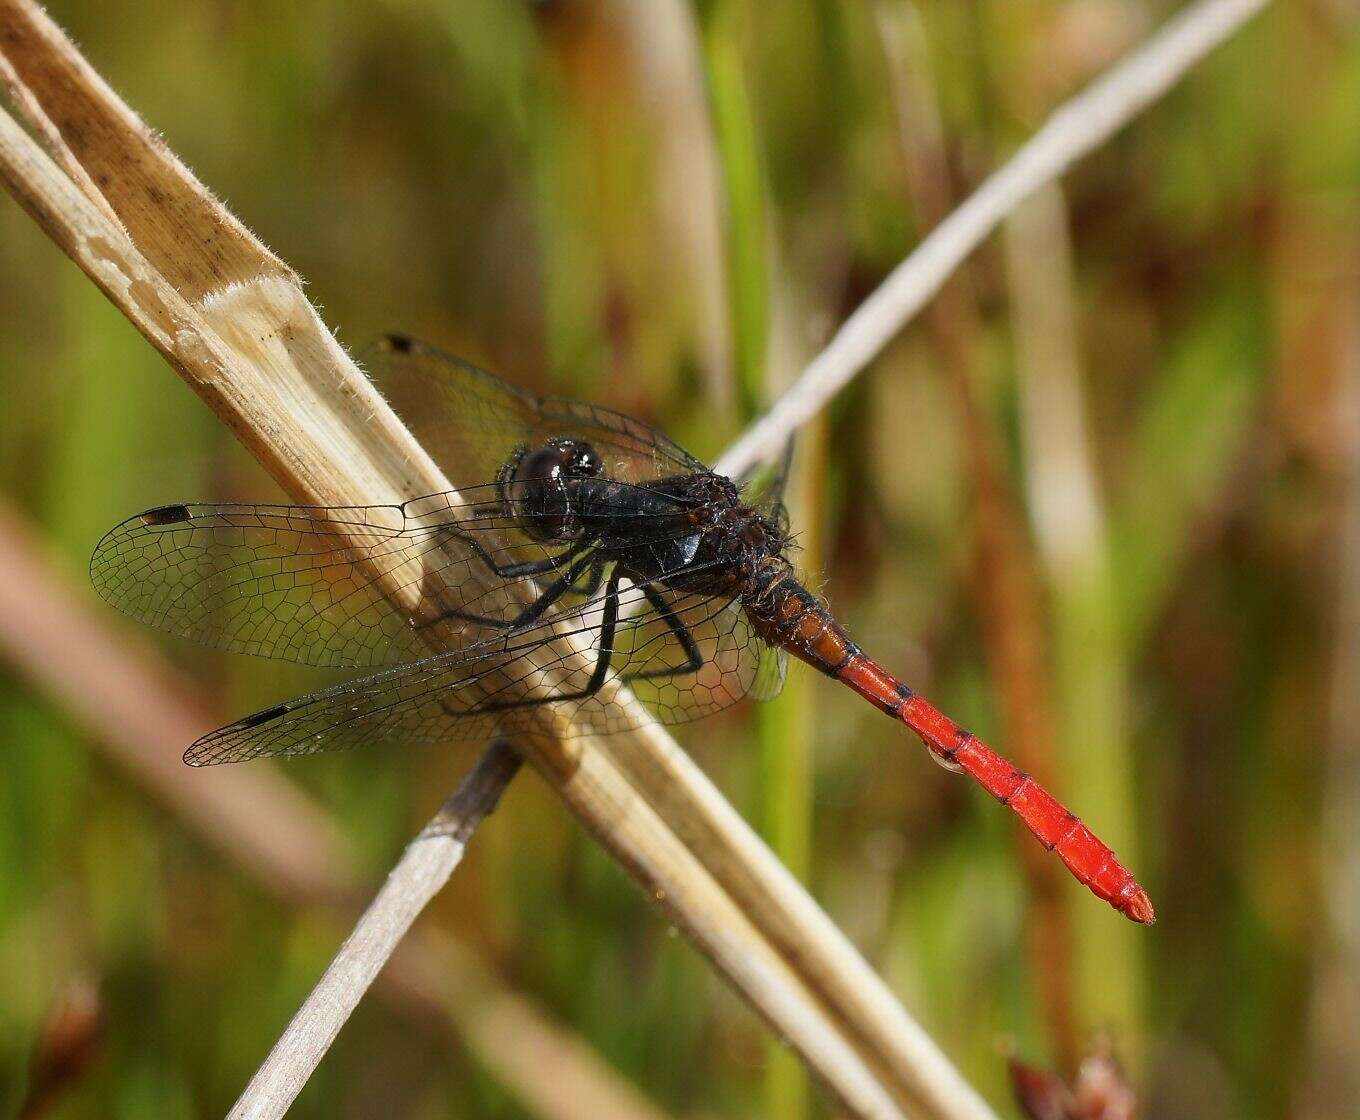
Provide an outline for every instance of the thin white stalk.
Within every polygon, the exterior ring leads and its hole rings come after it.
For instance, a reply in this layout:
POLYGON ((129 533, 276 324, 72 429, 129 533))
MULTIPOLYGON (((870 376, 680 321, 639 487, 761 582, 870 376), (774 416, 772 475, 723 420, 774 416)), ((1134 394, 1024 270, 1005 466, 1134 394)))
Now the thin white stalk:
POLYGON ((733 477, 779 453, 791 434, 835 397, 931 299, 958 265, 995 230, 1004 217, 1038 188, 1062 175, 1074 162, 1093 151, 1169 89, 1200 60, 1270 2, 1266 0, 1199 0, 1174 18, 1132 54, 1056 110, 1032 138, 929 235, 848 318, 826 348, 804 370, 797 383, 726 452, 715 469, 733 477))
POLYGON ((412 841, 380 890, 229 1113, 230 1120, 267 1120, 285 1115, 361 999, 425 905, 443 887, 460 861, 474 829, 495 807, 506 786, 521 767, 520 755, 502 738, 492 744, 422 832, 412 841))

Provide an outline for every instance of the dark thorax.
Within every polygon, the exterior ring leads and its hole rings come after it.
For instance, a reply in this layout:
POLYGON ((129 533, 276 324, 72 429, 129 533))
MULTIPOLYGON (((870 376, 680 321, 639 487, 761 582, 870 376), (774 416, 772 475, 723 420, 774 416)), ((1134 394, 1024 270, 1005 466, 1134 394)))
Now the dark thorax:
POLYGON ((741 502, 738 488, 728 479, 709 471, 659 479, 643 487, 604 483, 593 489, 585 517, 598 529, 598 550, 616 560, 625 576, 635 582, 655 581, 675 590, 698 593, 739 595, 760 563, 783 552, 786 539, 778 527, 759 512, 741 502))
POLYGON ((740 489, 729 479, 707 470, 631 484, 606 477, 600 456, 584 440, 553 439, 539 449, 523 449, 501 470, 501 499, 526 534, 545 545, 590 550, 601 560, 615 564, 622 576, 635 583, 658 583, 674 590, 698 593, 741 595, 763 566, 781 561, 789 540, 783 525, 740 501, 740 489))

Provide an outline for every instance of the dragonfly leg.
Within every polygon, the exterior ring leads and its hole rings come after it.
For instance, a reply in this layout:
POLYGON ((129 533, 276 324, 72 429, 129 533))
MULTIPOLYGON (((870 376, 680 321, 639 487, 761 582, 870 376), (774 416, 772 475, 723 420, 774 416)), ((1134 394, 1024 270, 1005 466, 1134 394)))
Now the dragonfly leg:
MULTIPOLYGON (((579 557, 561 578, 545 589, 539 597, 523 609, 518 616, 509 619, 483 615, 457 609, 448 609, 433 619, 419 623, 418 629, 423 629, 440 622, 450 620, 464 621, 504 631, 513 631, 537 621, 548 608, 573 587, 585 572, 594 565, 591 557, 579 557)), ((592 586, 597 590, 600 581, 598 574, 592 574, 592 586)), ((563 561, 565 557, 555 557, 555 561, 563 561)))
POLYGON ((583 588, 575 589, 575 593, 588 600, 593 599, 599 590, 604 578, 605 567, 602 563, 590 566, 590 578, 583 588))
POLYGON ((559 569, 562 565, 571 561, 578 555, 580 550, 574 549, 554 556, 550 556, 538 561, 529 561, 501 567, 495 565, 494 561, 488 560, 493 572, 499 577, 509 579, 545 574, 559 569))
POLYGON ((486 566, 496 576, 503 579, 510 579, 540 575, 557 570, 563 565, 575 559, 582 551, 579 545, 554 556, 548 556, 539 560, 527 561, 506 565, 498 564, 493 554, 489 551, 469 533, 456 531, 455 534, 461 543, 467 546, 486 566))
POLYGON ((682 622, 671 607, 652 584, 642 584, 642 590, 648 601, 682 646, 687 658, 686 664, 641 671, 624 676, 624 680, 638 680, 655 679, 696 673, 703 667, 703 657, 690 629, 682 622))
POLYGON ((582 689, 567 693, 475 705, 470 711, 477 714, 491 713, 533 707, 543 704, 585 699, 595 695, 601 688, 608 674, 612 660, 618 619, 620 575, 616 572, 609 579, 608 586, 604 596, 599 643, 599 653, 592 675, 582 689))

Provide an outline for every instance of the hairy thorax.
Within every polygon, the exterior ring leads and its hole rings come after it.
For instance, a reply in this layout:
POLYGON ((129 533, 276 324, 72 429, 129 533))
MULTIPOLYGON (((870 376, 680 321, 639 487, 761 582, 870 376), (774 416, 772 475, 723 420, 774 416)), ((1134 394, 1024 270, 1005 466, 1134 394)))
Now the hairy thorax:
POLYGON ((627 575, 636 580, 658 580, 675 589, 709 594, 738 593, 763 564, 782 557, 789 541, 780 522, 741 502, 738 488, 729 480, 709 472, 662 479, 648 485, 649 495, 633 498, 644 509, 650 500, 656 502, 656 512, 650 520, 649 539, 638 541, 635 526, 630 535, 611 540, 607 532, 601 546, 615 552, 627 575))

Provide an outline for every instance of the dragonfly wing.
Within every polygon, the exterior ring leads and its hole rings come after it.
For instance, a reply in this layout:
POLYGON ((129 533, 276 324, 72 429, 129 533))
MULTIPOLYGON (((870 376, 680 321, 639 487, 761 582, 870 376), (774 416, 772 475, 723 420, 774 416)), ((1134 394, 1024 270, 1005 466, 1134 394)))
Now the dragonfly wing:
MULTIPOLYGON (((531 593, 528 577, 496 578, 489 565, 546 563, 552 552, 516 533, 498 500, 454 506, 442 495, 398 505, 333 509, 269 505, 201 504, 160 507, 124 521, 101 540, 91 561, 91 580, 104 600, 147 625, 217 648, 325 667, 367 668, 413 661, 432 653, 423 624, 451 609, 490 618, 513 619, 531 593)), ((495 634, 484 626, 460 622, 462 642, 475 643, 495 634)))
POLYGON ((459 358, 405 336, 387 335, 359 356, 379 389, 455 486, 497 479, 504 464, 521 448, 539 446, 552 437, 577 437, 591 443, 604 459, 607 476, 625 482, 639 482, 705 470, 701 463, 652 427, 616 411, 585 402, 556 397, 539 398, 459 358))
POLYGON ((558 725, 558 735, 609 734, 635 728, 648 721, 649 710, 660 722, 681 723, 736 704, 752 687, 768 648, 755 636, 738 602, 709 596, 671 594, 665 616, 654 609, 644 590, 633 586, 620 592, 622 611, 635 610, 617 629, 614 654, 603 688, 590 690, 600 655, 603 606, 598 601, 572 617, 538 625, 495 642, 435 656, 327 688, 249 716, 199 739, 184 756, 194 766, 342 750, 368 744, 485 740, 498 731, 514 736, 542 735, 544 714, 571 720, 558 725), (618 684, 630 687, 646 707, 617 704, 612 697, 618 684), (695 665, 675 633, 683 625, 700 654, 695 665), (574 640, 579 652, 563 652, 562 643, 574 640))
POLYGON ((796 440, 791 436, 778 456, 754 464, 737 479, 747 503, 763 512, 770 513, 782 509, 789 479, 796 440))
MULTIPOLYGON (((331 509, 274 505, 202 504, 159 507, 125 521, 100 540, 91 562, 92 583, 107 602, 147 625, 217 648, 329 668, 376 668, 425 659, 434 653, 501 640, 538 620, 510 627, 543 590, 565 576, 573 553, 566 547, 551 548, 524 536, 500 499, 466 500, 495 486, 464 489, 457 504, 450 495, 435 495, 398 505, 331 509)), ((600 610, 598 580, 592 588, 584 556, 580 558, 576 583, 555 597, 550 618, 568 626, 574 616, 600 610)), ((638 518, 635 542, 662 541, 674 530, 668 517, 658 514, 655 535, 649 538, 647 518, 638 518)), ((653 611, 652 603, 641 597, 638 606, 653 611)))
POLYGON ((323 689, 245 717, 199 739, 185 752, 184 761, 195 766, 247 761, 262 757, 306 755, 392 742, 428 742, 490 737, 498 726, 495 714, 457 716, 446 709, 447 696, 493 695, 505 686, 491 683, 504 658, 456 653, 438 656, 323 689))
MULTIPOLYGON (((733 705, 752 691, 761 675, 761 667, 770 648, 755 634, 738 599, 673 591, 653 584, 645 607, 622 623, 616 645, 616 673, 663 723, 675 724, 701 718, 733 705)), ((633 588, 623 596, 626 610, 630 599, 648 594, 641 588, 633 588)))
POLYGON ((775 699, 782 691, 786 681, 788 668, 788 652, 782 647, 765 645, 760 652, 759 662, 750 689, 750 694, 755 700, 766 701, 775 699))

